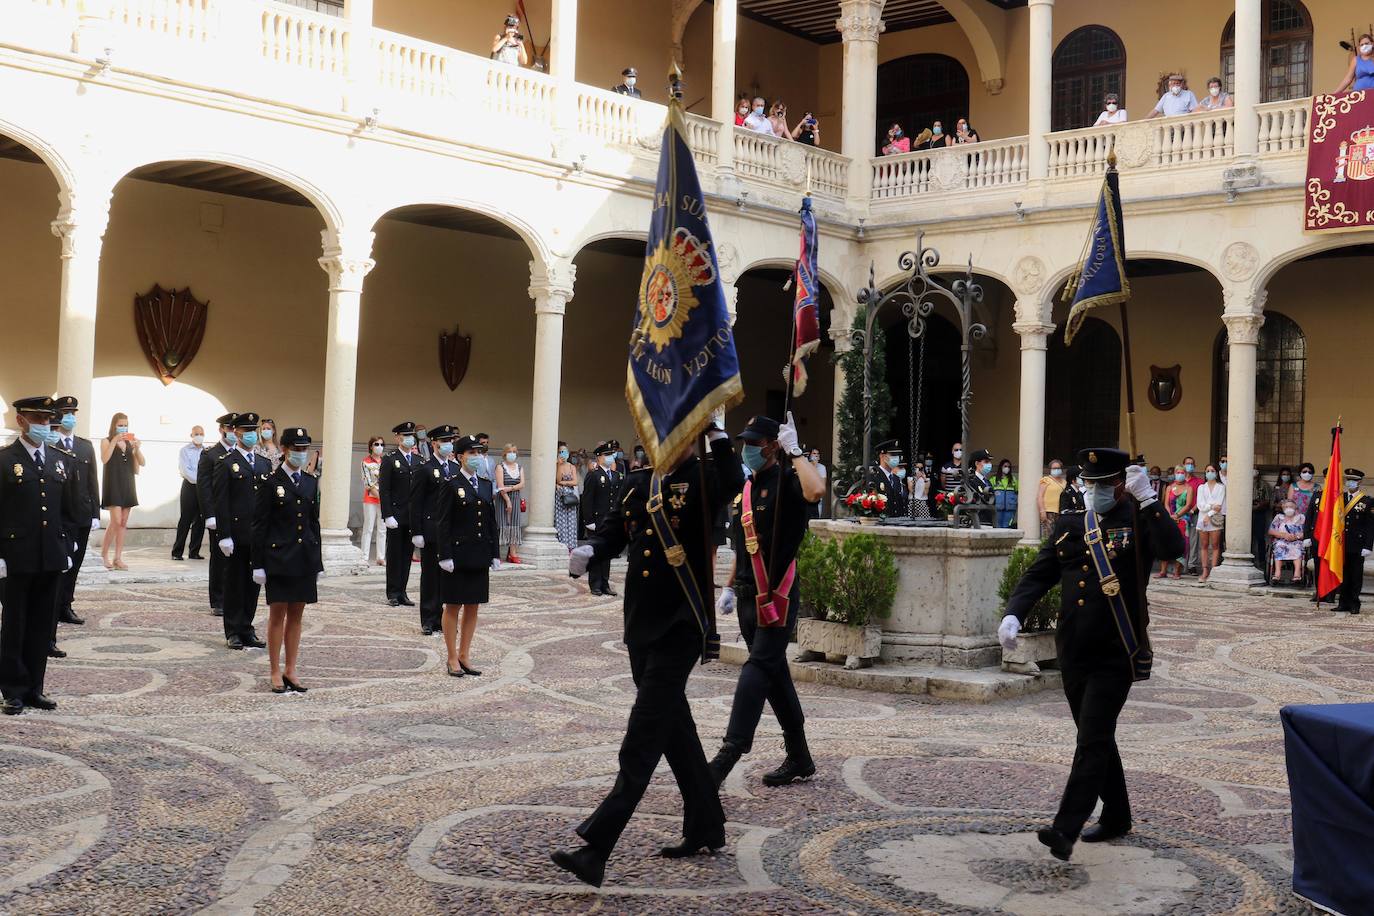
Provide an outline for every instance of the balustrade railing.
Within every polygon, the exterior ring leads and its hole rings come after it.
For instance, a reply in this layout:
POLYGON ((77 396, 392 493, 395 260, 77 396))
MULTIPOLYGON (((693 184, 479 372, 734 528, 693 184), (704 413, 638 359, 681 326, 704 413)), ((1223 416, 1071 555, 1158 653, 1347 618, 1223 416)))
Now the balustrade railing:
POLYGON ((342 76, 347 74, 350 36, 350 25, 344 20, 296 8, 273 4, 264 4, 260 9, 260 29, 263 59, 324 74, 342 76))
MULTIPOLYGON (((719 149, 721 124, 706 117, 688 113, 686 117, 689 144, 693 151, 694 158, 698 164, 714 166, 719 162, 719 149)), ((659 115, 660 123, 663 115, 659 115)))
POLYGON ((812 190, 842 198, 848 194, 850 160, 843 156, 820 148, 804 146, 807 172, 812 190))
POLYGON ((489 112, 496 115, 519 120, 526 120, 545 125, 551 124, 556 95, 555 83, 545 74, 493 61, 487 71, 484 101, 489 112))
POLYGON ((1259 123, 1258 148, 1260 154, 1286 152, 1306 149, 1308 137, 1312 98, 1307 98, 1263 104, 1256 107, 1259 123))
MULTIPOLYGON (((114 25, 150 32, 158 33, 189 41, 208 42, 213 36, 215 22, 218 18, 220 7, 217 0, 114 0, 111 11, 114 25)), ((47 5, 75 5, 51 3, 47 5)))
POLYGON ((783 141, 779 138, 743 128, 734 127, 734 154, 736 170, 742 174, 766 180, 777 181, 782 177, 780 152, 783 141))
POLYGON ((373 44, 376 60, 378 82, 387 89, 424 96, 442 96, 450 93, 450 57, 454 52, 450 49, 386 31, 374 29, 373 44))
POLYGON ((1025 136, 877 158, 872 161, 873 175, 873 199, 878 200, 916 196, 935 192, 978 189, 1025 183, 1028 172, 1028 140, 1025 136))
POLYGON ((1160 166, 1199 162, 1231 157, 1234 153, 1234 109, 1218 112, 1199 112, 1188 115, 1161 118, 1146 122, 1154 131, 1156 156, 1144 166, 1160 166))
POLYGON ((611 143, 629 144, 638 141, 639 117, 635 99, 628 96, 590 87, 578 87, 577 101, 578 129, 580 133, 611 143))
POLYGON ((1114 150, 1119 124, 1098 128, 1090 128, 1058 132, 1049 135, 1048 177, 1053 178, 1066 178, 1100 174, 1105 171, 1108 155, 1114 150))

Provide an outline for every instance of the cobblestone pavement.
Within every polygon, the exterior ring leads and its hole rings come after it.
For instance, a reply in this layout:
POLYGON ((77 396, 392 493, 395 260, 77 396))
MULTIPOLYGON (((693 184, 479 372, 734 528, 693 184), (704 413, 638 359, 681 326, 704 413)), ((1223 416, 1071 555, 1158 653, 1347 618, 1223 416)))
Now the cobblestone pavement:
MULTIPOLYGON (((651 856, 679 830, 679 807, 667 768, 662 769, 609 866, 606 887, 595 893, 550 866, 549 848, 574 843, 572 828, 609 787, 631 691, 616 605, 593 599, 567 577, 516 570, 497 575, 473 653, 482 678, 447 678, 439 640, 419 637, 415 611, 384 606, 380 577, 328 580, 306 619, 301 671, 308 696, 269 694, 263 652, 227 652, 198 585, 127 585, 78 596, 87 625, 61 629, 69 658, 50 667, 50 689, 62 708, 0 723, 0 913, 159 913, 184 911, 288 913, 985 913, 1056 914, 1309 912, 1289 891, 1289 812, 1278 709, 1285 704, 1369 700, 1374 693, 1374 620, 1317 613, 1305 602, 1161 590, 1155 608, 1156 677, 1133 691, 1120 731, 1138 828, 1124 843, 1079 847, 1068 865, 1047 857, 1029 832, 1053 812, 1072 752, 1071 721, 1061 695, 1048 693, 987 707, 803 685, 818 775, 810 783, 769 791, 758 777, 781 758, 780 733, 767 715, 761 738, 723 790, 731 844, 719 855, 674 863, 651 856)), ((689 693, 709 755, 722 735, 737 669, 715 664, 693 675, 689 693)))

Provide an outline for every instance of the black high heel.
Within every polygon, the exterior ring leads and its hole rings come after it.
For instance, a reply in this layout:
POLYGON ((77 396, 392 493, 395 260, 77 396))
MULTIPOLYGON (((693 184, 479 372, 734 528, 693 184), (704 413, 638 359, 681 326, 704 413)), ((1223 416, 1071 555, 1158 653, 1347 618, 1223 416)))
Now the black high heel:
POLYGON ((459 663, 461 669, 466 675, 475 676, 481 676, 482 672, 479 670, 471 667, 465 663, 460 659, 459 663))
POLYGON ((283 675, 284 688, 290 691, 298 693, 303 693, 308 692, 308 688, 302 686, 283 675))
POLYGON ((460 670, 456 672, 446 665, 447 674, 451 677, 463 677, 466 673, 466 668, 460 663, 460 670))
POLYGON ((285 694, 288 689, 285 685, 279 687, 275 685, 271 685, 269 680, 270 689, 273 694, 285 694))

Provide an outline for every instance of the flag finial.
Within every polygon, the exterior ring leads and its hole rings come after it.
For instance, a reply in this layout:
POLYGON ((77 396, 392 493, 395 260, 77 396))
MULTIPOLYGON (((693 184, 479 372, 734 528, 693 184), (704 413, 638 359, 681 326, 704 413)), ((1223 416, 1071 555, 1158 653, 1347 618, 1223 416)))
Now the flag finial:
POLYGON ((670 97, 675 101, 681 103, 683 96, 683 74, 681 69, 675 62, 668 76, 669 88, 670 97))

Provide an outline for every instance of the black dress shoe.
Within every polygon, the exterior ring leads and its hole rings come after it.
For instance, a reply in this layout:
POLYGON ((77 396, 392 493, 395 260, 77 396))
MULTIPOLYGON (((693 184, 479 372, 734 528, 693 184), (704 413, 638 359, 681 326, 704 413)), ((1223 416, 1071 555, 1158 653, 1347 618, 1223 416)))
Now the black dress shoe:
POLYGON ((222 618, 224 613, 222 608, 215 607, 211 609, 211 615, 217 617, 222 618))
POLYGON ((299 693, 307 693, 309 689, 284 676, 283 681, 286 689, 292 692, 299 693))
POLYGON ((226 637, 226 644, 229 649, 234 650, 241 650, 245 648, 244 644, 240 638, 237 635, 226 637))
POLYGON ((65 607, 58 612, 58 622, 74 625, 83 625, 85 622, 84 618, 78 617, 70 607, 65 607))
POLYGON ((401 605, 409 607, 414 607, 415 603, 406 595, 402 594, 398 600, 401 605))
POLYGON ((721 786, 742 755, 740 751, 731 744, 723 744, 713 759, 707 764, 717 789, 721 786))
POLYGON ((67 653, 63 650, 61 650, 55 643, 50 645, 47 651, 48 657, 61 659, 67 657, 67 653))
POLYGON ((605 594, 601 590, 597 589, 591 589, 589 592, 590 595, 599 597, 605 594))
POLYGON ((1133 825, 1129 822, 1120 827, 1100 823, 1086 828, 1079 837, 1082 842, 1089 843, 1105 842, 1130 834, 1133 825))
POLYGON ((42 693, 31 694, 24 700, 24 704, 41 710, 50 711, 57 709, 58 703, 42 693))
POLYGON ((789 756, 779 767, 764 774, 761 781, 767 786, 778 787, 809 778, 815 774, 816 768, 813 761, 809 756, 803 759, 796 759, 789 756))
POLYGON ((619 593, 609 586, 604 588, 602 594, 605 596, 618 597, 619 593))
POLYGON ((0 703, 0 711, 5 715, 18 715, 23 713, 24 705, 19 699, 7 697, 0 703))
POLYGON ((242 645, 245 647, 258 648, 266 648, 266 643, 259 638, 255 632, 251 631, 248 635, 241 638, 242 645))
POLYGON ((423 625, 421 629, 422 629, 422 635, 428 637, 434 635, 434 628, 429 625, 423 625))
POLYGON ((551 858, 555 865, 571 873, 581 881, 595 887, 599 887, 603 884, 606 858, 589 845, 573 851, 559 850, 552 853, 551 858))
POLYGON ((693 840, 685 839, 679 844, 661 848, 658 855, 664 858, 684 858, 693 857, 704 852, 708 854, 713 854, 727 844, 723 833, 708 840, 693 840))
POLYGON ((1042 845, 1046 846, 1054 857, 1062 861, 1069 861, 1073 850, 1074 842, 1054 827, 1048 827, 1037 830, 1037 838, 1042 845))
POLYGON ((204 560, 204 558, 200 553, 193 552, 189 555, 189 559, 194 560, 204 560))
POLYGON ((171 557, 174 561, 184 561, 184 557, 176 554, 172 554, 171 557))
POLYGON ((395 598, 389 598, 388 601, 389 606, 394 607, 400 606, 401 602, 395 598))

